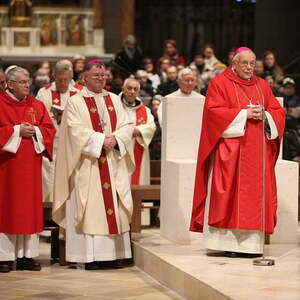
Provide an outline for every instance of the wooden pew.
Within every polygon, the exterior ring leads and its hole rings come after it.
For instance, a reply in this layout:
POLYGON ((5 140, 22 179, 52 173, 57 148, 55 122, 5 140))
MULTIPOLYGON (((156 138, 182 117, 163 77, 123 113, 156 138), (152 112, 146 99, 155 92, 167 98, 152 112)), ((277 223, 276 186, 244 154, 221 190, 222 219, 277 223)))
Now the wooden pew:
MULTIPOLYGON (((159 201, 160 199, 160 185, 132 185, 131 187, 133 202, 133 213, 131 227, 131 232, 133 232, 137 233, 141 232, 141 217, 142 205, 142 201, 148 200, 155 201, 159 201)), ((150 209, 154 209, 158 210, 159 209, 159 205, 155 206, 149 207, 150 209)))
POLYGON ((52 203, 50 202, 44 202, 43 204, 44 220, 44 230, 50 230, 51 232, 51 257, 54 261, 58 260, 59 264, 63 266, 66 265, 65 254, 65 241, 59 239, 59 227, 52 219, 52 203))
POLYGON ((44 202, 43 205, 44 221, 44 225, 43 230, 47 231, 48 230, 52 231, 51 232, 51 258, 55 260, 59 258, 59 227, 52 219, 52 203, 50 202, 44 202))
POLYGON ((150 163, 150 178, 151 184, 156 185, 156 184, 160 184, 161 170, 161 161, 159 160, 151 160, 150 163))

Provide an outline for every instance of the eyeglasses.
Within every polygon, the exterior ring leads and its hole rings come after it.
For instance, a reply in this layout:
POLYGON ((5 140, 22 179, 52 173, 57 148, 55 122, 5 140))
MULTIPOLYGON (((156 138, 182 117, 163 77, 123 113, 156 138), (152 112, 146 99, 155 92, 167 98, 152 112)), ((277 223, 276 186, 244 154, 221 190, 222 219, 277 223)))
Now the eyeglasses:
POLYGON ((254 68, 256 63, 255 61, 247 62, 249 61, 238 61, 238 64, 242 67, 246 67, 251 66, 249 67, 254 68))
POLYGON ((18 81, 14 80, 10 80, 10 81, 18 83, 20 85, 28 85, 26 84, 31 85, 32 81, 30 80, 22 80, 18 81))
POLYGON ((100 78, 105 78, 108 76, 105 74, 90 74, 91 78, 95 79, 100 78))

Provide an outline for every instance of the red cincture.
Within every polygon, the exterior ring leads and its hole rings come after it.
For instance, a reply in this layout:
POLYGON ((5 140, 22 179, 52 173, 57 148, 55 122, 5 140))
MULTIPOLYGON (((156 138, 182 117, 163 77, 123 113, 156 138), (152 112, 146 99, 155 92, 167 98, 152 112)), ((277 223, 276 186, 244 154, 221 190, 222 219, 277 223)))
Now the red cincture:
MULTIPOLYGON (((136 140, 135 143, 134 150, 135 166, 135 170, 132 175, 131 178, 131 184, 134 185, 138 185, 140 180, 141 166, 144 149, 136 140)), ((146 108, 143 104, 141 107, 136 110, 136 125, 146 124, 147 122, 147 113, 146 108)))
MULTIPOLYGON (((106 152, 103 148, 100 157, 98 161, 102 192, 103 197, 105 206, 107 222, 109 230, 109 234, 117 234, 119 233, 117 224, 112 191, 110 175, 109 167, 106 152)), ((90 116, 94 131, 103 133, 103 129, 101 125, 98 111, 94 97, 83 97, 87 106, 90 116)), ((115 110, 111 99, 109 95, 104 96, 105 103, 109 114, 112 132, 114 132, 116 128, 116 123, 117 119, 115 110)))

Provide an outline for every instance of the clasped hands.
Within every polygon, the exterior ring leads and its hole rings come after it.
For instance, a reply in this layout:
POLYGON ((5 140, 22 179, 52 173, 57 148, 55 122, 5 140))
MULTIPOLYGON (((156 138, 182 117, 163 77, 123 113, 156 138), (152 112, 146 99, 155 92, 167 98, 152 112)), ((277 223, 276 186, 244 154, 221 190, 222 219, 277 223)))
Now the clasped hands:
POLYGON ((60 112, 55 111, 53 112, 54 118, 59 126, 60 122, 61 124, 62 117, 62 113, 60 112))
POLYGON ((26 122, 25 122, 20 124, 20 136, 26 138, 30 138, 34 136, 35 135, 35 131, 34 126, 33 127, 30 123, 26 122))
POLYGON ((133 135, 133 139, 134 138, 141 136, 141 133, 139 129, 135 127, 133 133, 132 137, 133 135))
POLYGON ((116 145, 117 143, 116 139, 114 135, 110 135, 106 136, 104 140, 103 147, 107 152, 111 151, 116 145))
POLYGON ((250 107, 248 107, 247 112, 247 119, 262 120, 263 118, 263 107, 260 105, 254 105, 250 107))

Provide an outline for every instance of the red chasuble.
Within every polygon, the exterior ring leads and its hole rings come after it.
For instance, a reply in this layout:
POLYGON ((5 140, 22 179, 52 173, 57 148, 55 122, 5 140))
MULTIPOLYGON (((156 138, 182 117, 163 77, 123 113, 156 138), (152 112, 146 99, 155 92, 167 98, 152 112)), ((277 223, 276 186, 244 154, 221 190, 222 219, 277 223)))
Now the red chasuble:
POLYGON ((43 231, 42 189, 42 155, 52 159, 52 152, 55 129, 43 103, 28 95, 25 100, 19 102, 13 99, 6 93, 3 92, 0 95, 0 150, 7 143, 14 131, 13 127, 23 122, 27 122, 40 128, 46 149, 43 153, 37 154, 34 148, 34 144, 32 138, 23 138, 16 154, 1 150, 0 151, 0 232, 11 234, 31 234, 43 231))
POLYGON ((192 216, 190 230, 203 232, 205 202, 207 195, 207 185, 212 154, 214 154, 212 163, 213 167, 211 192, 208 225, 218 228, 233 229, 262 230, 263 226, 262 210, 263 180, 263 161, 262 154, 264 142, 266 147, 265 170, 266 230, 269 234, 273 233, 276 222, 277 199, 274 167, 278 156, 280 144, 284 128, 284 111, 270 89, 265 80, 254 76, 248 81, 241 79, 228 67, 223 73, 217 76, 211 81, 206 98, 204 110, 196 173, 192 216), (246 123, 245 133, 243 137, 229 138, 221 138, 222 134, 242 109, 246 109, 249 102, 263 105, 266 111, 270 113, 276 125, 279 137, 274 140, 268 140, 263 133, 262 121, 249 119, 246 123))
MULTIPOLYGON (((132 175, 131 178, 131 184, 135 185, 139 185, 140 180, 141 166, 144 150, 143 146, 140 145, 136 139, 135 141, 134 149, 135 167, 136 165, 135 170, 132 175)), ((147 113, 145 105, 141 105, 136 111, 136 125, 146 124, 147 122, 147 113)))

